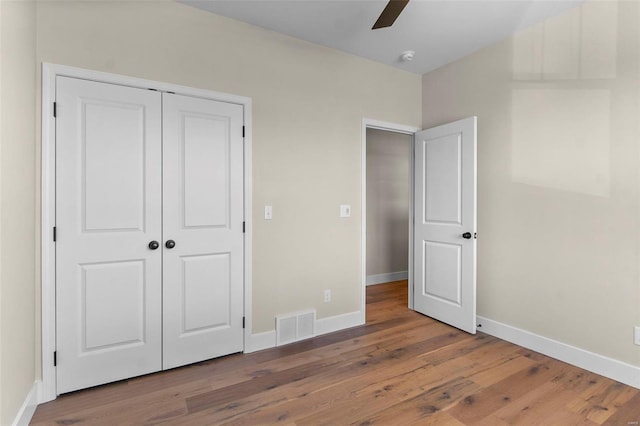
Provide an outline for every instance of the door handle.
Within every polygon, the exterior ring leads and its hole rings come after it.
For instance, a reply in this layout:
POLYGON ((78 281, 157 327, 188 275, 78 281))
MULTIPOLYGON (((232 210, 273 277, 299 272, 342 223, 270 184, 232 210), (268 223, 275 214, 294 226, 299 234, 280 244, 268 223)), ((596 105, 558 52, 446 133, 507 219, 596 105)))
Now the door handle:
POLYGON ((471 239, 472 235, 470 232, 466 232, 462 234, 462 237, 466 239, 471 239))
POLYGON ((159 248, 159 244, 156 240, 149 242, 148 247, 152 250, 157 250, 155 249, 159 248))
POLYGON ((175 241, 171 240, 167 240, 169 241, 166 241, 165 246, 167 249, 171 249, 175 247, 176 244, 175 241))

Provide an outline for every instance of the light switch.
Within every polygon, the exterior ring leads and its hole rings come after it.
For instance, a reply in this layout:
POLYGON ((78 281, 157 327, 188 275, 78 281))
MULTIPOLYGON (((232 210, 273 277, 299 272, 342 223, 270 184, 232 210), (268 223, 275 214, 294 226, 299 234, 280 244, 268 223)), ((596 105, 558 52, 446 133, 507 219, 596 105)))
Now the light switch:
POLYGON ((271 220, 272 218, 272 206, 270 205, 266 205, 264 209, 264 219, 267 220, 271 220))
POLYGON ((349 205, 340 205, 340 217, 350 217, 351 215, 351 206, 349 205))

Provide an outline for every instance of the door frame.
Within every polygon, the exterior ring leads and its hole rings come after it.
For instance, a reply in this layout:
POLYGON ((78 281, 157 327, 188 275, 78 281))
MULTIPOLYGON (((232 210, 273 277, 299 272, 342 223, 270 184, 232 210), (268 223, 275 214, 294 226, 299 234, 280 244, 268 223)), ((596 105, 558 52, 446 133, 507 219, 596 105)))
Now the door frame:
POLYGON ((410 167, 409 191, 410 189, 409 224, 408 281, 408 308, 413 310, 413 235, 414 223, 413 219, 414 187, 414 166, 413 162, 414 152, 414 134, 422 129, 414 126, 392 123, 373 119, 363 118, 362 123, 361 166, 361 272, 362 302, 363 321, 366 321, 366 258, 367 250, 366 227, 367 205, 366 193, 367 161, 367 142, 366 131, 368 128, 404 134, 411 136, 410 145, 410 154, 408 159, 410 167))
POLYGON ((119 85, 160 91, 242 105, 243 109, 245 130, 244 145, 244 219, 245 223, 244 246, 244 314, 246 327, 244 331, 244 347, 246 351, 251 334, 252 322, 252 137, 252 102, 251 98, 138 78, 48 63, 42 63, 41 155, 41 261, 41 356, 42 380, 38 389, 38 402, 42 403, 56 399, 56 370, 53 364, 56 347, 55 263, 56 250, 52 235, 56 220, 55 213, 56 189, 55 158, 56 147, 55 120, 52 113, 56 90, 56 77, 62 76, 119 85))

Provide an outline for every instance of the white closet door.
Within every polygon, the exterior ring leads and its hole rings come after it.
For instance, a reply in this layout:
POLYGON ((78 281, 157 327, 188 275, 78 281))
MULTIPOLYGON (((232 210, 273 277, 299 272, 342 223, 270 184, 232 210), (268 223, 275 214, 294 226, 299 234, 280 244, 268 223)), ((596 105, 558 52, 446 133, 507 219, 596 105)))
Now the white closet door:
POLYGON ((163 368, 170 368, 241 351, 243 347, 242 317, 243 311, 243 107, 239 105, 163 93, 163 226, 164 232, 163 307, 163 368))
POLYGON ((61 393, 161 370, 161 272, 162 250, 149 248, 149 242, 161 240, 161 95, 157 92, 69 78, 57 77, 56 158, 56 216, 57 220, 56 267, 57 361, 57 392, 61 393))

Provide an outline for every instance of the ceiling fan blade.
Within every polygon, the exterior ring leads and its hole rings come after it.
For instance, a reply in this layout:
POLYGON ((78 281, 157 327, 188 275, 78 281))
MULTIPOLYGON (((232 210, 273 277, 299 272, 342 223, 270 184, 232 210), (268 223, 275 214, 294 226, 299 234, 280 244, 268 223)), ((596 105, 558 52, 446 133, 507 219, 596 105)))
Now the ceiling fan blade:
POLYGON ((410 0, 390 0, 373 26, 372 29, 373 30, 392 26, 398 17, 409 1, 410 0))

